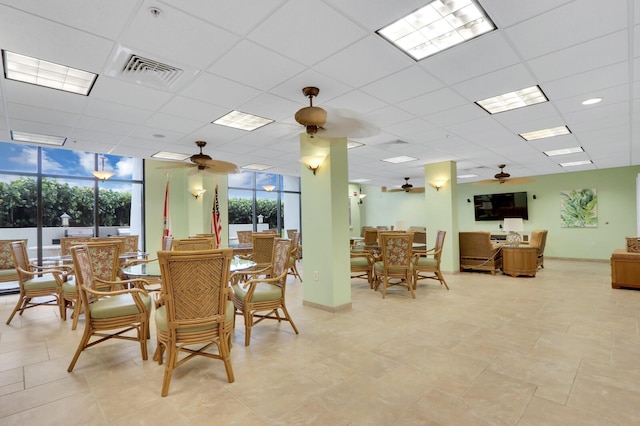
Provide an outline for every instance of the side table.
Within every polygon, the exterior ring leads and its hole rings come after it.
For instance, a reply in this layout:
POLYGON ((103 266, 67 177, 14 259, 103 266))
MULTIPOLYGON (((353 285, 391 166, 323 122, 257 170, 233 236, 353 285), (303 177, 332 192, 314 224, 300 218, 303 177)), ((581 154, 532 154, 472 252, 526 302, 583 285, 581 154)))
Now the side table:
POLYGON ((625 249, 616 249, 612 254, 611 261, 612 288, 618 289, 622 287, 636 288, 640 288, 640 253, 629 252, 625 249))
POLYGON ((537 270, 537 248, 528 246, 502 246, 502 273, 513 276, 525 275, 535 277, 537 270))

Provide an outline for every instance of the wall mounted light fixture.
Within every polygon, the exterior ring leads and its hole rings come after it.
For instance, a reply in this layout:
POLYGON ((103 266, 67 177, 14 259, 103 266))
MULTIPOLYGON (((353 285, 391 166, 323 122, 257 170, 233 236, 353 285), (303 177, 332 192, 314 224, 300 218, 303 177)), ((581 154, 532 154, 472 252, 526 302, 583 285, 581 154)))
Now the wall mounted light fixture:
POLYGON ((325 157, 320 155, 311 155, 313 156, 308 156, 304 157, 300 160, 308 169, 312 171, 315 176, 317 170, 324 160, 325 157))
POLYGON ((192 191, 191 190, 191 195, 192 195, 197 199, 201 196, 206 192, 206 189, 196 189, 192 191))
POLYGON ((440 188, 442 188, 445 182, 441 181, 435 181, 437 182, 433 182, 432 185, 436 190, 437 191, 439 191, 440 188))
POLYGON ((368 195, 362 193, 362 189, 360 186, 359 191, 359 195, 358 193, 359 200, 359 204, 363 204, 363 199, 368 195))

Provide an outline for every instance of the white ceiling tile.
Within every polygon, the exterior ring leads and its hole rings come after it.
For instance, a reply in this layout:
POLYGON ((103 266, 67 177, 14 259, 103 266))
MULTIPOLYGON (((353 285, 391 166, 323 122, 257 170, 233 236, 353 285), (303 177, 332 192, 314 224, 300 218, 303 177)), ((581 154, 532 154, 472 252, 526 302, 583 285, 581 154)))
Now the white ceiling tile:
POLYGON ((361 90, 368 94, 391 104, 394 104, 422 94, 442 88, 443 84, 435 78, 416 65, 410 67, 388 76, 362 87, 361 90))
POLYGON ((315 65, 315 69, 357 88, 413 65, 414 61, 384 40, 380 37, 373 35, 355 43, 341 51, 315 65))
POLYGON ((209 24, 196 17, 187 14, 168 5, 161 6, 162 12, 157 18, 150 14, 148 8, 154 6, 153 0, 145 0, 144 4, 133 17, 132 22, 128 25, 119 38, 120 43, 128 48, 153 55, 150 59, 156 59, 156 55, 160 58, 171 58, 181 64, 187 64, 205 70, 216 59, 240 40, 238 36, 209 24))
POLYGON ((248 34, 248 39, 253 41, 292 59, 307 65, 312 65, 364 37, 367 33, 362 29, 357 27, 349 20, 330 8, 325 4, 317 0, 308 0, 304 2, 294 1, 288 1, 285 5, 263 21, 257 28, 248 34))
POLYGON ((518 48, 519 53, 526 59, 532 59, 544 55, 608 34, 624 29, 627 25, 627 2, 620 1, 608 2, 605 8, 600 0, 582 0, 578 2, 571 2, 506 29, 505 31, 510 39, 518 48))
POLYGON ((233 82, 229 80, 207 73, 203 73, 197 77, 195 81, 182 91, 182 95, 194 99, 212 103, 216 105, 227 107, 231 110, 254 97, 258 96, 261 92, 253 88, 233 82))
POLYGON ((303 65, 290 60, 275 52, 266 49, 248 41, 242 41, 218 60, 208 71, 212 73, 240 83, 249 86, 263 90, 272 88, 300 72, 304 69, 303 65))
POLYGON ((134 105, 139 108, 154 110, 159 108, 167 102, 172 96, 170 93, 122 81, 103 76, 96 81, 91 94, 93 98, 126 105, 134 105))
POLYGON ((467 101, 452 90, 448 88, 444 88, 406 100, 397 104, 398 107, 416 116, 425 116, 440 111, 463 106, 467 101))

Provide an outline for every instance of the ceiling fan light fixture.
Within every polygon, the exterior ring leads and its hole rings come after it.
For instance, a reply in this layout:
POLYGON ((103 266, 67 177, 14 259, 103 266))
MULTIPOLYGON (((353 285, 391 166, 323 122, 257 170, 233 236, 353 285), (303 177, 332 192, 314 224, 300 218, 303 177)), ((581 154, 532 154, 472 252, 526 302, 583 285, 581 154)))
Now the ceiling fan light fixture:
POLYGON ((318 129, 326 123, 327 113, 323 108, 313 106, 313 98, 317 96, 319 92, 319 89, 315 87, 306 87, 302 89, 304 95, 309 98, 310 106, 302 108, 296 112, 295 119, 298 123, 306 127, 306 133, 312 136, 317 133, 318 129))
POLYGON ((100 157, 101 161, 101 169, 99 170, 95 170, 91 173, 98 179, 104 181, 108 179, 114 175, 115 173, 110 171, 106 171, 104 170, 105 164, 105 158, 106 157, 102 156, 100 157))

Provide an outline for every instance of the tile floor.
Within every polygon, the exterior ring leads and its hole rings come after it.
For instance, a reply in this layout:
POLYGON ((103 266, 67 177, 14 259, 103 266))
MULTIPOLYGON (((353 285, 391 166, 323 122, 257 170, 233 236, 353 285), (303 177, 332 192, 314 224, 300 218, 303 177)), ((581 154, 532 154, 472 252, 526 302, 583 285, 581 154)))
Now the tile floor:
MULTIPOLYGON (((17 296, 0 296, 0 424, 121 425, 139 424, 266 425, 314 424, 319 425, 640 425, 640 291, 611 289, 609 264, 603 262, 578 262, 549 259, 535 278, 520 278, 482 273, 446 274, 450 292, 435 282, 420 285, 415 301, 400 287, 391 288, 385 301, 362 280, 352 280, 353 310, 333 314, 302 305, 302 285, 290 278, 287 303, 301 333, 296 336, 288 324, 264 323, 254 327, 251 346, 245 349, 241 318, 235 332, 232 360, 236 381, 228 384, 222 362, 205 359, 193 360, 175 370, 168 398, 160 397, 163 368, 151 361, 141 361, 137 344, 123 341, 102 344, 83 352, 73 374, 65 371, 82 333, 83 321, 77 331, 70 331, 70 322, 61 322, 53 308, 35 308, 14 319, 11 326, 4 325, 17 296)), ((152 337, 149 356, 156 347, 152 337)))

